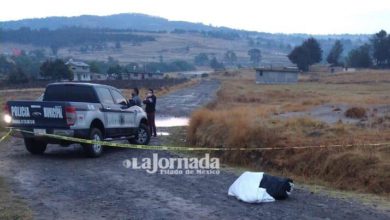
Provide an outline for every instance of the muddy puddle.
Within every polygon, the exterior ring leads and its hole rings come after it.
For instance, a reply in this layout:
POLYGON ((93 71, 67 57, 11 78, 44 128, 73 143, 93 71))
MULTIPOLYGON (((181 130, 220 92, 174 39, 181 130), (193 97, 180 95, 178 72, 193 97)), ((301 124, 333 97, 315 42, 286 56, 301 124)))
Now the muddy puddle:
POLYGON ((159 127, 171 127, 184 126, 188 126, 189 122, 189 118, 187 117, 158 117, 160 118, 156 118, 156 126, 159 127))
POLYGON ((167 136, 172 135, 168 132, 157 132, 157 135, 160 136, 167 136))

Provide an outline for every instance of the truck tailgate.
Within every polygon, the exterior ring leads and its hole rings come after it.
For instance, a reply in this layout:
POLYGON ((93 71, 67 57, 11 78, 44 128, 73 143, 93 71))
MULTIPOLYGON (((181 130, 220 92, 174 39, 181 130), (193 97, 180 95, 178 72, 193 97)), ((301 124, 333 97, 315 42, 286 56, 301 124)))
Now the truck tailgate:
POLYGON ((68 128, 65 111, 65 108, 71 104, 64 102, 54 102, 32 101, 10 101, 7 103, 12 119, 11 127, 22 128, 68 128))

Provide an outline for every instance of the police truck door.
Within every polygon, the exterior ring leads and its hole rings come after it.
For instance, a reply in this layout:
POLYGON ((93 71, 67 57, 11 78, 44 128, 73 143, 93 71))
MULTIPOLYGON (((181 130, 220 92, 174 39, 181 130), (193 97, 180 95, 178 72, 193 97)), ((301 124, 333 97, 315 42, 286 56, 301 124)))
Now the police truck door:
POLYGON ((127 100, 118 90, 112 89, 111 88, 111 93, 114 99, 114 101, 116 105, 116 109, 118 109, 119 113, 119 121, 122 135, 128 136, 132 135, 133 132, 135 127, 136 127, 135 122, 135 112, 129 108, 127 100))

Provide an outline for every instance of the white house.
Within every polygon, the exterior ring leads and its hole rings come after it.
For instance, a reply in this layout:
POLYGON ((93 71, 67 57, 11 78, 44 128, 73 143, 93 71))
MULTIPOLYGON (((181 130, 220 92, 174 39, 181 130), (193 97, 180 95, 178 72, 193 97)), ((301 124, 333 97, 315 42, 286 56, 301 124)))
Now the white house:
POLYGON ((83 62, 77 61, 72 60, 74 59, 70 59, 66 64, 73 73, 74 74, 74 78, 73 81, 91 81, 91 77, 90 66, 87 64, 83 62))

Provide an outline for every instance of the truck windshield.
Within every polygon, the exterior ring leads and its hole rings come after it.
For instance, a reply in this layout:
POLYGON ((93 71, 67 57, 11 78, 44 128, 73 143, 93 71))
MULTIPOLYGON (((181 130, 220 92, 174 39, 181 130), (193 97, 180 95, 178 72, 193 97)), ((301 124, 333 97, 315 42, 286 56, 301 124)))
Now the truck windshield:
POLYGON ((43 101, 62 101, 75 102, 79 102, 98 103, 98 99, 94 90, 93 87, 89 86, 79 85, 66 84, 64 85, 51 85, 47 87, 43 98, 43 101))

